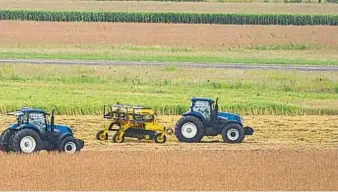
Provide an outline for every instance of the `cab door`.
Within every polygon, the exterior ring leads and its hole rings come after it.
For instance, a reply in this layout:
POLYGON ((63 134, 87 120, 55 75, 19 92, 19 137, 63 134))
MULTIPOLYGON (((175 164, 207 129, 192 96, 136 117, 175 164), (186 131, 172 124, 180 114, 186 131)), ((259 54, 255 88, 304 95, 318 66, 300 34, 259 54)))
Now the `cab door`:
POLYGON ((209 125, 211 121, 211 107, 209 102, 207 101, 195 101, 195 102, 192 109, 193 109, 193 111, 200 113, 204 118, 206 124, 209 125))
POLYGON ((46 117, 44 113, 36 113, 32 112, 34 113, 30 113, 28 118, 29 122, 29 124, 31 124, 37 127, 39 130, 42 137, 45 137, 46 133, 47 127, 46 117))

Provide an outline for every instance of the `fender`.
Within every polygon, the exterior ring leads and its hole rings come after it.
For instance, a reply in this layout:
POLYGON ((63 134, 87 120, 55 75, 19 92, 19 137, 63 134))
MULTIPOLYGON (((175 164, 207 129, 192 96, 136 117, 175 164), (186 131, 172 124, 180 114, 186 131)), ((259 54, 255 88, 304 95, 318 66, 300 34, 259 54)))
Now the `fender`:
POLYGON ((59 144, 60 144, 63 139, 68 136, 73 136, 73 134, 69 133, 65 133, 63 134, 58 136, 56 141, 58 145, 59 144))
POLYGON ((243 127, 243 125, 237 121, 228 121, 222 124, 222 128, 220 129, 224 129, 229 123, 234 123, 240 125, 244 130, 245 135, 253 135, 254 131, 255 130, 251 127, 245 126, 247 127, 243 127))
POLYGON ((197 112, 192 112, 190 111, 185 113, 181 116, 193 116, 197 118, 202 121, 202 122, 205 126, 205 119, 202 114, 201 114, 197 112))
POLYGON ((11 129, 18 130, 27 129, 31 129, 35 131, 39 134, 40 137, 41 135, 40 129, 36 126, 32 124, 23 124, 19 126, 13 126, 8 128, 11 129))
POLYGON ((221 130, 222 129, 224 129, 228 124, 232 123, 240 125, 244 130, 242 123, 241 125, 241 123, 237 121, 230 120, 225 122, 222 124, 221 130))

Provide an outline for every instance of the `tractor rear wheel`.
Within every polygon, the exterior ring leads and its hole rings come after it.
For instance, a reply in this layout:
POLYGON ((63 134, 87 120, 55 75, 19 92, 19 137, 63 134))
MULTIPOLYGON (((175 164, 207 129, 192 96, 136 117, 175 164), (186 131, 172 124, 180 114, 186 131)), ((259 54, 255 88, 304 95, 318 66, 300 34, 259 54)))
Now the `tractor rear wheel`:
POLYGON ((115 133, 117 134, 114 134, 112 139, 113 143, 123 143, 124 141, 124 136, 121 136, 120 133, 115 133))
POLYGON ((245 136, 245 133, 243 127, 241 125, 234 123, 229 123, 223 128, 222 133, 222 137, 224 142, 229 143, 240 143, 244 140, 245 136))
POLYGON ((78 141, 78 140, 71 136, 66 136, 61 142, 59 146, 59 150, 60 152, 64 152, 69 154, 73 154, 80 151, 80 145, 78 141))
POLYGON ((175 134, 177 138, 180 142, 200 142, 204 135, 204 127, 202 122, 197 117, 191 116, 184 116, 176 123, 175 132, 175 134))
POLYGON ((3 148, 6 152, 10 152, 11 150, 9 144, 10 141, 15 132, 16 131, 12 129, 8 129, 6 130, 1 134, 0 141, 0 146, 3 146, 3 148))
POLYGON ((31 153, 40 151, 41 149, 42 142, 40 137, 38 133, 35 131, 31 129, 23 129, 16 132, 13 137, 11 145, 11 149, 15 152, 26 153, 31 153))
POLYGON ((104 133, 104 132, 105 131, 101 130, 97 132, 96 137, 97 140, 108 140, 108 133, 104 133))

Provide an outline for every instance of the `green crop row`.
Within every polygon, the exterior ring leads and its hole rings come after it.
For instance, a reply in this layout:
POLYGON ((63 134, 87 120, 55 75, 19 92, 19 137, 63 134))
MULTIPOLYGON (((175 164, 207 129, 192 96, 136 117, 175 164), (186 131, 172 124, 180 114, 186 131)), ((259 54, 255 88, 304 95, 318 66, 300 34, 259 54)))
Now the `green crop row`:
POLYGON ((248 25, 338 25, 338 15, 303 15, 281 14, 246 14, 224 13, 217 14, 211 13, 165 13, 135 12, 97 12, 75 11, 46 11, 24 10, 0 10, 0 20, 21 20, 44 21, 80 22, 126 22, 149 23, 179 23, 202 24, 225 24, 248 25))

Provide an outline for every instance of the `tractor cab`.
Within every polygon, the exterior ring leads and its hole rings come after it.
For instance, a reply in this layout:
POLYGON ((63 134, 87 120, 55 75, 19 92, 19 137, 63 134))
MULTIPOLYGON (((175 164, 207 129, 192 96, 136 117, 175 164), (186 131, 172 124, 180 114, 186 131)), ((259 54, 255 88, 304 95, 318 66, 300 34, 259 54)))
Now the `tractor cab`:
POLYGON ((206 124, 211 126, 217 124, 218 114, 218 98, 216 99, 216 103, 213 99, 207 98, 196 98, 196 97, 191 99, 191 106, 190 108, 193 113, 201 114, 206 124))
POLYGON ((47 116, 50 114, 45 111, 40 109, 22 108, 17 111, 8 113, 6 114, 8 115, 12 115, 16 116, 16 120, 17 120, 16 124, 13 124, 12 128, 16 128, 20 126, 27 125, 31 125, 38 129, 43 130, 47 128, 48 120, 47 116))

